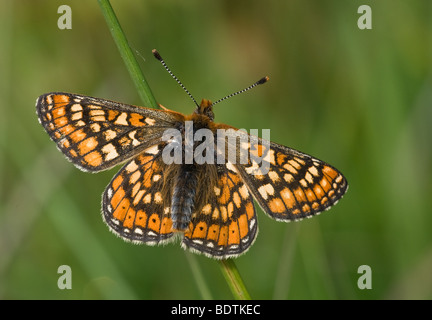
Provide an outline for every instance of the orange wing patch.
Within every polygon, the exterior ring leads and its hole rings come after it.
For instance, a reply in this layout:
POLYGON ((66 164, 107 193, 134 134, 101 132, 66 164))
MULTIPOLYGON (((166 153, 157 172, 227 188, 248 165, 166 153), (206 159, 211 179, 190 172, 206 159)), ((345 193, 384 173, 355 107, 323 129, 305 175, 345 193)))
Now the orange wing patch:
POLYGON ((130 241, 151 244, 159 244, 170 240, 173 235, 172 220, 169 214, 169 208, 164 208, 160 193, 162 186, 165 166, 159 154, 149 154, 145 152, 126 164, 112 180, 105 191, 103 197, 103 216, 105 221, 112 231, 124 239, 130 241), (160 177, 155 180, 154 177, 160 177))
MULTIPOLYGON (((315 215, 335 204, 345 193, 348 185, 342 174, 327 164, 310 156, 297 151, 274 143, 270 143, 270 150, 266 153, 260 152, 264 161, 267 161, 268 174, 262 174, 263 163, 258 163, 256 158, 252 157, 246 165, 235 165, 238 171, 262 209, 273 218, 284 221, 298 220, 315 215)), ((252 146, 254 150, 263 150, 256 146, 252 146)))
POLYGON ((211 257, 218 259, 224 259, 237 256, 247 251, 255 239, 257 232, 257 221, 252 199, 246 187, 237 172, 230 170, 226 166, 223 172, 219 173, 218 181, 214 189, 214 193, 209 202, 203 207, 202 211, 193 215, 188 230, 185 231, 182 246, 196 252, 199 252, 211 257))
POLYGON ((70 161, 81 170, 95 172, 108 169, 139 154, 152 145, 156 144, 162 136, 165 127, 156 126, 158 122, 169 126, 178 121, 181 116, 177 113, 133 106, 106 100, 65 93, 51 93, 40 96, 37 101, 36 107, 39 120, 51 138, 70 161), (151 131, 147 130, 152 127, 151 131))

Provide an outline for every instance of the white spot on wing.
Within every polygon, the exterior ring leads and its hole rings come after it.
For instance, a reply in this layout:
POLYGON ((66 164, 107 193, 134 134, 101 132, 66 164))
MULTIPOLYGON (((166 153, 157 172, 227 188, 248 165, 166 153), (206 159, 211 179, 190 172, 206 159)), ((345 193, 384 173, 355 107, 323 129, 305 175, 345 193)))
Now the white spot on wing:
POLYGON ((231 162, 227 162, 226 165, 227 169, 228 169, 233 172, 237 173, 236 169, 232 163, 231 162))
POLYGON ((308 170, 310 173, 316 177, 320 176, 319 175, 317 168, 314 166, 310 167, 309 166, 308 170))
POLYGON ((149 154, 151 154, 156 155, 159 151, 159 149, 157 145, 155 145, 147 149, 146 150, 145 152, 149 154))
POLYGON ((158 235, 152 231, 148 231, 147 233, 149 236, 153 236, 154 237, 158 235))
POLYGON ((143 233, 142 229, 138 228, 136 228, 134 229, 134 233, 136 233, 142 235, 143 235, 143 233))
POLYGON ((127 118, 127 113, 123 112, 117 117, 116 121, 115 119, 115 124, 122 125, 128 126, 126 125, 128 125, 127 118))
POLYGON ((104 152, 105 156, 105 161, 108 161, 114 159, 120 155, 117 152, 115 146, 110 143, 102 147, 102 151, 104 152))
POLYGON ((130 162, 126 167, 126 170, 129 172, 133 172, 137 170, 138 168, 138 166, 135 161, 130 162))
POLYGON ((72 113, 71 120, 76 121, 81 119, 82 117, 82 112, 77 112, 73 114, 72 113))
POLYGON ((258 191, 264 199, 265 200, 267 200, 269 195, 273 195, 274 193, 274 189, 272 185, 271 184, 267 184, 258 188, 258 191))
POLYGON ((249 224, 249 228, 250 230, 253 229, 254 225, 255 225, 256 221, 255 219, 251 219, 249 224))
POLYGON ((81 105, 79 104, 73 104, 71 107, 71 111, 74 112, 78 112, 83 110, 81 105))
POLYGON ((144 121, 148 124, 150 125, 154 125, 156 121, 155 120, 150 118, 146 118, 144 121))

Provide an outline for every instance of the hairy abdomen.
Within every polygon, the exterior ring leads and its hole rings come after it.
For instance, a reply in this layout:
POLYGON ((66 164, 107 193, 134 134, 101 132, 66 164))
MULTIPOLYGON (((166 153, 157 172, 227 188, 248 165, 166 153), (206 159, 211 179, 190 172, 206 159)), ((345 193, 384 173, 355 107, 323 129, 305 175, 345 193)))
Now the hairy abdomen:
POLYGON ((171 216, 173 223, 173 229, 181 231, 186 230, 188 226, 195 208, 195 200, 198 182, 197 171, 194 165, 181 165, 175 178, 174 179, 174 186, 171 201, 171 216))

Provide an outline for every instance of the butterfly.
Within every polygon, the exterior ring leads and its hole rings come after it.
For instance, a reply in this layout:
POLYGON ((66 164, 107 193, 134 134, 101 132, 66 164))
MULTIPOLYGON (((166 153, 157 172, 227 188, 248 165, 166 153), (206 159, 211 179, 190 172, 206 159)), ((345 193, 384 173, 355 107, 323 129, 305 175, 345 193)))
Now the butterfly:
POLYGON ((348 188, 347 180, 338 170, 326 163, 302 152, 248 134, 231 126, 214 122, 213 106, 217 103, 266 82, 268 77, 263 78, 249 87, 215 102, 204 99, 199 105, 167 66, 158 52, 153 50, 155 56, 195 102, 198 108, 190 115, 184 115, 161 106, 161 110, 135 106, 77 94, 54 92, 41 95, 35 103, 39 121, 58 148, 75 166, 84 171, 97 172, 125 163, 108 185, 102 196, 102 216, 111 231, 125 240, 150 245, 164 244, 179 237, 183 248, 217 259, 237 257, 248 250, 256 238, 258 229, 257 218, 253 198, 271 218, 281 221, 289 221, 312 217, 336 204, 348 188), (202 141, 188 138, 189 134, 195 135, 203 132, 202 141), (201 158, 192 157, 200 147, 201 158))

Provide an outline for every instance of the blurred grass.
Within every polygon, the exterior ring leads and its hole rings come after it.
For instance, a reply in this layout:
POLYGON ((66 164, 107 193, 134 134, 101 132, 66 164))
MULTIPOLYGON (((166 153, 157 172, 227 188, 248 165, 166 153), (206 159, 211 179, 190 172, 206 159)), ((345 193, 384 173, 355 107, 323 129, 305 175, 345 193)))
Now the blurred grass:
MULTIPOLYGON (((194 105, 151 55, 151 49, 157 48, 178 76, 196 98, 216 99, 244 87, 261 76, 270 75, 270 83, 216 106, 216 120, 241 128, 270 128, 272 140, 309 153, 333 164, 346 175, 351 187, 338 205, 314 219, 288 224, 273 221, 258 210, 260 231, 253 247, 236 261, 251 296, 258 299, 415 299, 432 299, 432 171, 432 106, 432 18, 432 3, 427 0, 337 1, 243 1, 115 1, 111 1, 133 50, 137 51, 157 101, 167 107, 185 113, 193 112, 194 105), (369 3, 373 13, 373 30, 360 31, 357 27, 357 7, 369 3), (364 263, 372 267, 373 290, 359 290, 357 268, 364 263)), ((65 160, 37 122, 33 101, 42 93, 58 90, 91 95, 140 105, 140 99, 115 47, 96 1, 62 3, 72 6, 73 30, 58 30, 57 1, 15 1, 0 0, 0 7, 0 149, 0 299, 80 299, 95 298, 200 299, 201 295, 184 254, 178 244, 161 247, 136 246, 123 242, 108 231, 100 216, 100 195, 116 170, 93 175, 82 173, 65 160), (72 266, 73 290, 62 291, 57 288, 57 267, 63 264, 72 266)), ((214 299, 230 299, 231 295, 215 262, 197 255, 197 261, 214 299)))

